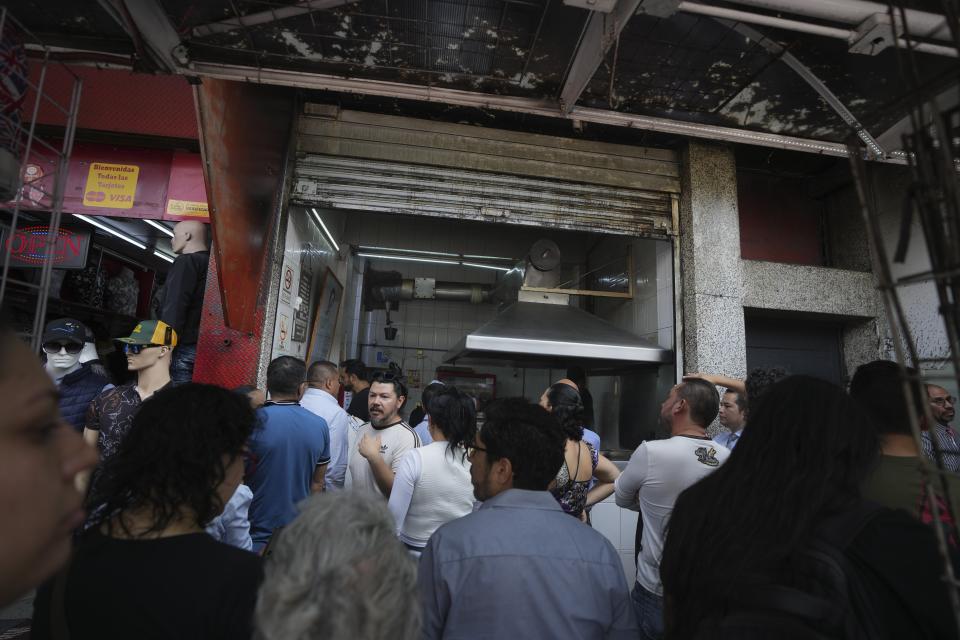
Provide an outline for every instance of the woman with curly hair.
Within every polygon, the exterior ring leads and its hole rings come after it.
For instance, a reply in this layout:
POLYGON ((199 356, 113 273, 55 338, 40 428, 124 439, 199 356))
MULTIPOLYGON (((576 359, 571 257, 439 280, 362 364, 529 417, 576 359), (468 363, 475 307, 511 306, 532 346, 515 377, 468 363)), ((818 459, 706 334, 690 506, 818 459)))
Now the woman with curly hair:
POLYGON ((220 513, 242 480, 244 446, 254 427, 256 416, 244 397, 216 386, 187 384, 162 390, 142 405, 116 455, 106 462, 89 502, 92 514, 89 527, 80 537, 70 564, 38 594, 34 611, 32 638, 66 637, 185 638, 247 638, 251 636, 252 616, 262 571, 258 556, 213 540, 203 528, 220 513))
POLYGON ((564 463, 558 471, 555 483, 550 490, 565 512, 587 522, 586 508, 601 501, 614 492, 614 482, 620 473, 616 466, 600 453, 596 444, 588 443, 584 436, 583 407, 578 390, 566 381, 560 381, 550 386, 540 398, 540 406, 553 414, 567 435, 564 463))

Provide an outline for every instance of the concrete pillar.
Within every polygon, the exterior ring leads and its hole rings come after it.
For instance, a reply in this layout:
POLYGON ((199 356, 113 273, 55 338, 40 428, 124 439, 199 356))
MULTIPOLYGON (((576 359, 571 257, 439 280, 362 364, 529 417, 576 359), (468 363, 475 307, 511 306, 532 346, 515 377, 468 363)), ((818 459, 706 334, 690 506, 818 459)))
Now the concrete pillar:
POLYGON ((684 351, 683 370, 722 374, 743 378, 746 374, 745 329, 743 307, 743 279, 741 259, 735 158, 731 147, 690 141, 683 155, 681 179, 680 231, 684 351))

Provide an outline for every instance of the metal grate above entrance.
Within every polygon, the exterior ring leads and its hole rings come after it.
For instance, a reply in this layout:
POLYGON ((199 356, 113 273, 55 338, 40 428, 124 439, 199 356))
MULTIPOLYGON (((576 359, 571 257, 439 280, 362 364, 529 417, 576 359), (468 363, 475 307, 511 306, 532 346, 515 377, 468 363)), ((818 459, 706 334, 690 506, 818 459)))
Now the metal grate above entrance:
POLYGON ((315 154, 298 157, 292 198, 296 203, 330 208, 451 218, 631 235, 669 234, 672 227, 672 197, 670 193, 459 169, 315 154))

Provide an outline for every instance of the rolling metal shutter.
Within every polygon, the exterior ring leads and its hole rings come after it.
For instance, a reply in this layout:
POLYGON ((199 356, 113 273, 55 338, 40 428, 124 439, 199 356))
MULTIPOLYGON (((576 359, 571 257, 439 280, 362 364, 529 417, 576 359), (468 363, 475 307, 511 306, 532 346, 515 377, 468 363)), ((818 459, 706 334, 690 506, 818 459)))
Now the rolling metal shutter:
POLYGON ((350 111, 337 112, 321 105, 309 105, 299 124, 298 149, 292 200, 299 204, 329 208, 475 220, 632 235, 665 234, 672 231, 673 202, 679 191, 679 161, 673 151, 607 144, 350 111))

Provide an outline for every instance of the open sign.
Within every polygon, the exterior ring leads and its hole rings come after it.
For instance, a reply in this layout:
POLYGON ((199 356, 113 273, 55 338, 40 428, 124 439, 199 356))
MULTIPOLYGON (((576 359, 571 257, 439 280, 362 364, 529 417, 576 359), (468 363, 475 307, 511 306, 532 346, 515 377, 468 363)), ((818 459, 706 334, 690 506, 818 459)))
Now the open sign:
MULTIPOLYGON (((6 228, 0 234, 0 245, 4 253, 9 252, 11 268, 41 268, 48 255, 52 253, 52 267, 63 269, 81 269, 85 267, 91 239, 90 232, 61 226, 57 231, 54 242, 49 243, 49 225, 34 225, 18 228, 12 236, 6 228)), ((1 261, 4 254, 0 254, 1 261)))

